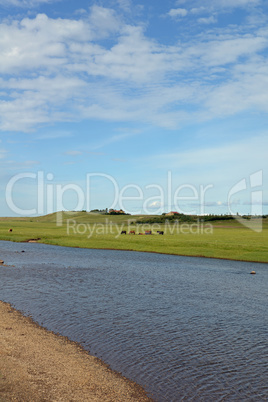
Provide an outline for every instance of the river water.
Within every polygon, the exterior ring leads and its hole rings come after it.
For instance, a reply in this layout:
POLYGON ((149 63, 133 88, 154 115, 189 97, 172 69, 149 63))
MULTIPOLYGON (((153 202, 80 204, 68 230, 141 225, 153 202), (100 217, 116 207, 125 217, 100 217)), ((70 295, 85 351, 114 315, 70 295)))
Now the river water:
POLYGON ((39 244, 0 242, 0 256, 9 266, 0 266, 0 300, 8 302, 46 328, 78 342, 92 354, 109 364, 111 368, 142 385, 155 401, 268 401, 267 313, 268 265, 241 262, 163 255, 123 251, 76 249, 39 244), (254 268, 256 275, 249 275, 254 268))

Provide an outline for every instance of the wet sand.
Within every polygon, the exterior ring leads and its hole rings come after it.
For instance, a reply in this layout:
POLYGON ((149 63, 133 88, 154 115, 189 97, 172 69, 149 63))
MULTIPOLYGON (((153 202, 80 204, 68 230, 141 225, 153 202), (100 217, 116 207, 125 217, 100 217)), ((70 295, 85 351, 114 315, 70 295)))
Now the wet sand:
POLYGON ((150 401, 142 387, 113 371, 106 365, 98 359, 90 355, 79 345, 63 337, 46 330, 35 323, 29 318, 24 316, 9 305, 0 301, 0 401, 106 401, 150 401))

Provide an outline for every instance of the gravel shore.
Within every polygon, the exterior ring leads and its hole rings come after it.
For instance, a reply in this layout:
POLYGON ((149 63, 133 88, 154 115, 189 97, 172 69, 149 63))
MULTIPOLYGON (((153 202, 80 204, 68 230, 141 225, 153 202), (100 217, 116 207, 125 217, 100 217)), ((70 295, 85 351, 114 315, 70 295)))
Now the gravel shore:
POLYGON ((114 372, 98 359, 90 355, 80 346, 64 337, 54 334, 39 326, 29 318, 24 316, 6 303, 0 302, 0 401, 93 401, 114 401, 118 402, 137 401, 150 401, 142 387, 114 372))

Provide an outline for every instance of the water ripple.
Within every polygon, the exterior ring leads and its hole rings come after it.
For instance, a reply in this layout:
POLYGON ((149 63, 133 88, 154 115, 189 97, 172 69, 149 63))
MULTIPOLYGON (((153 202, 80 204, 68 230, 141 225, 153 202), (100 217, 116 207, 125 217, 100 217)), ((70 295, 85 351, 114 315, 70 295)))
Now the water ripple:
POLYGON ((11 303, 17 308, 32 316, 38 322, 47 328, 79 342, 91 353, 101 358, 113 368, 141 384, 158 401, 268 401, 267 336, 267 302, 268 274, 267 265, 236 262, 127 252, 60 248, 38 244, 21 244, 0 242, 1 258, 15 267, 0 267, 0 299, 11 303), (253 269, 258 271, 254 277, 248 274, 253 269))

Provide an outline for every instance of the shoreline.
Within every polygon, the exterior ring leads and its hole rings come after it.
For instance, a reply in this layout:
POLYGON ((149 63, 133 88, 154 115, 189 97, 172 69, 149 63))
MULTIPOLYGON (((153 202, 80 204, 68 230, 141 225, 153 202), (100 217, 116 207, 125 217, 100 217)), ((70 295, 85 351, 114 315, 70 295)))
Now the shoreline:
POLYGON ((0 400, 6 401, 21 400, 48 401, 83 401, 87 400, 94 401, 135 401, 148 402, 153 400, 147 396, 145 390, 138 384, 112 369, 100 359, 91 355, 79 344, 61 335, 52 332, 41 326, 31 318, 26 316, 6 302, 0 301, 0 400))
POLYGON ((196 258, 213 259, 220 260, 233 261, 250 263, 259 264, 268 264, 268 260, 267 262, 253 260, 249 260, 235 259, 223 257, 216 257, 200 255, 177 254, 175 253, 167 253, 159 251, 140 250, 116 248, 103 248, 87 247, 71 246, 61 245, 57 245, 40 241, 38 241, 42 239, 39 239, 35 241, 30 241, 26 240, 26 241, 3 240, 2 240, 0 238, 0 241, 3 241, 19 243, 42 244, 58 247, 75 248, 79 249, 92 250, 102 250, 121 251, 125 251, 141 253, 149 253, 165 255, 178 256, 183 257, 196 258))
MULTIPOLYGON (((165 255, 174 256, 184 257, 193 258, 214 259, 230 261, 234 261, 241 262, 251 263, 268 264, 268 262, 257 261, 251 260, 241 260, 228 258, 220 257, 215 257, 199 255, 193 255, 181 254, 169 253, 154 251, 141 250, 127 249, 106 248, 82 248, 81 249, 102 250, 123 251, 135 252, 140 253, 149 253, 165 255)), ((49 243, 44 243, 40 242, 40 244, 42 244, 53 245, 49 243)), ((69 246, 65 246, 55 245, 57 247, 67 247, 69 246)), ((72 247, 75 248, 79 248, 81 247, 72 247)))

